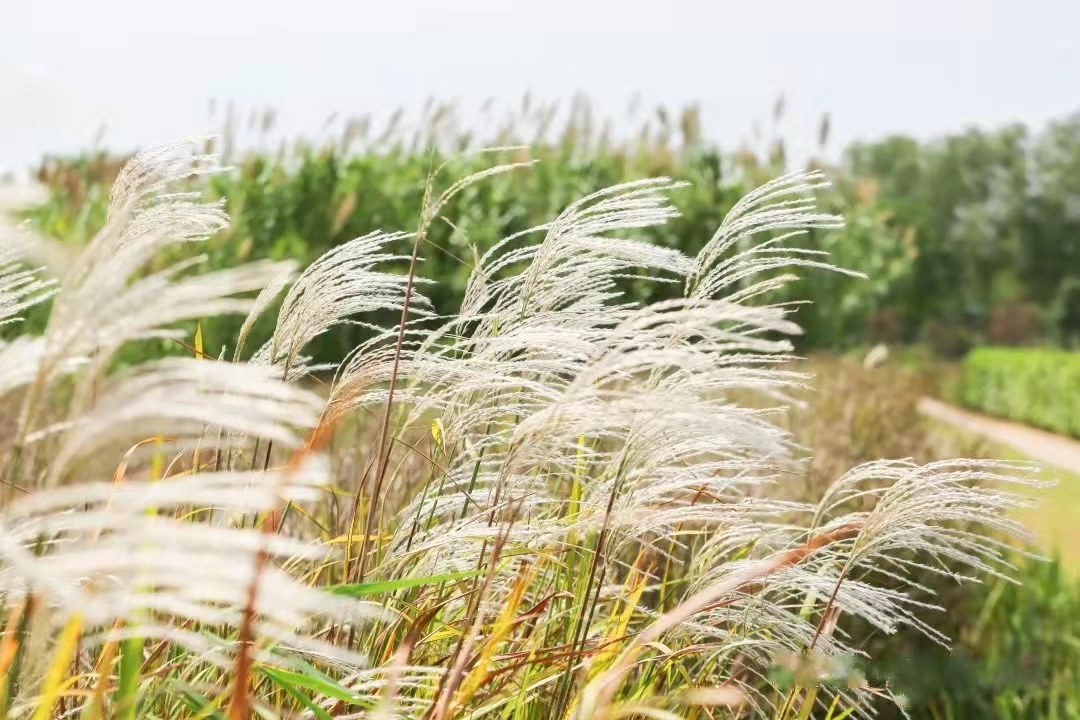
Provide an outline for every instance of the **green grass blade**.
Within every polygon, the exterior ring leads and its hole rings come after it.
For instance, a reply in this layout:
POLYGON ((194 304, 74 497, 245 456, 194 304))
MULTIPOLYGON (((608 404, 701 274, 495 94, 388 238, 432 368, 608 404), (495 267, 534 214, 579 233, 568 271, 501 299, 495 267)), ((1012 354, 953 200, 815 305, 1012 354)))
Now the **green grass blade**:
POLYGON ((215 707, 214 703, 189 685, 179 680, 174 680, 170 684, 179 690, 181 699, 191 713, 190 717, 197 718, 204 718, 208 720, 226 720, 226 716, 221 711, 215 707))
POLYGON ((327 588, 332 593, 354 597, 383 594, 427 585, 475 577, 486 572, 486 570, 471 570, 420 577, 403 578, 394 580, 349 584, 332 585, 327 588))
POLYGON ((115 699, 116 716, 124 720, 135 720, 136 716, 138 686, 143 658, 144 638, 130 638, 123 641, 120 652, 118 684, 115 699))
POLYGON ((261 668, 260 672, 297 701, 314 714, 317 720, 333 720, 332 716, 323 708, 311 700, 297 685, 290 681, 282 674, 267 668, 261 668))
POLYGON ((313 671, 306 673, 291 671, 280 668, 260 667, 259 672, 266 676, 282 687, 291 686, 295 689, 302 688, 318 693, 323 696, 356 705, 367 706, 371 704, 361 697, 355 692, 320 673, 313 671))

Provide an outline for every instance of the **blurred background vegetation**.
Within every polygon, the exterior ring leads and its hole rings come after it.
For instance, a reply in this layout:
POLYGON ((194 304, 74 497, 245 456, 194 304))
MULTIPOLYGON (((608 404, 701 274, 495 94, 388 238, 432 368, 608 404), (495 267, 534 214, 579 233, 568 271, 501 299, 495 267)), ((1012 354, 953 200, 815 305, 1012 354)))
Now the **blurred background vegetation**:
MULTIPOLYGON (((675 199, 684 217, 655 233, 654 241, 691 251, 711 236, 729 206, 750 188, 788 169, 783 140, 766 138, 758 152, 721 146, 702 138, 697 109, 659 110, 637 131, 616 133, 581 100, 567 113, 529 100, 490 137, 476 137, 464 128, 451 105, 430 104, 422 117, 408 124, 400 112, 382 129, 363 119, 346 123, 338 138, 317 145, 298 141, 272 149, 238 150, 238 138, 267 135, 275 124, 273 112, 255 113, 245 124, 229 120, 216 146, 236 171, 213 178, 211 192, 225 201, 235 224, 211 246, 210 268, 258 257, 313 259, 333 245, 375 229, 411 229, 430 169, 446 163, 443 177, 457 178, 501 160, 539 159, 534 168, 497 177, 458 196, 445 215, 453 221, 436 227, 426 252, 424 274, 438 281, 434 299, 443 312, 454 309, 475 255, 507 235, 544 222, 570 201, 600 187, 644 176, 669 175, 691 183, 675 199), (477 155, 477 147, 523 145, 529 149, 477 155)), ((899 136, 848 147, 833 164, 811 158, 810 164, 827 169, 835 186, 820 199, 826 208, 845 214, 849 226, 841 232, 814 233, 798 242, 828 252, 836 264, 866 273, 868 281, 810 272, 791 292, 814 300, 797 311, 805 333, 803 349, 848 349, 875 343, 924 343, 941 355, 957 357, 975 345, 1073 344, 1080 333, 1080 118, 1073 115, 1036 132, 1020 126, 969 130, 927 142, 899 136)), ((109 186, 124 158, 99 149, 76 157, 46 157, 36 175, 50 191, 49 201, 31 213, 35 224, 47 235, 85 241, 103 222, 109 186)), ((337 357, 357 339, 345 336, 326 339, 320 354, 337 357)), ((829 136, 827 116, 819 129, 822 156, 829 136)), ((643 282, 632 289, 640 296, 658 290, 643 282)))

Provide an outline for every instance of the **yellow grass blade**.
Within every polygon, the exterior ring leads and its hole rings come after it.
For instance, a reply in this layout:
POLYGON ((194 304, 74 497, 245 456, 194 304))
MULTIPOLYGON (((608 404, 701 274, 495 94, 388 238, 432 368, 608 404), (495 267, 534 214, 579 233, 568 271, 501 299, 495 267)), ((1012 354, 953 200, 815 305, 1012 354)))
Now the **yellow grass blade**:
MULTIPOLYGON (((104 717, 105 695, 108 684, 108 672, 116 657, 119 644, 117 640, 113 639, 108 641, 100 653, 94 671, 96 678, 90 701, 86 704, 80 717, 84 720, 100 720, 104 717)), ((122 621, 118 621, 113 628, 120 629, 122 621)))
POLYGON ((431 423, 431 433, 436 445, 440 450, 442 449, 444 433, 441 420, 437 418, 431 423))
POLYGON ((481 650, 472 670, 462 683, 455 702, 460 708, 482 686, 487 675, 493 656, 509 635, 515 625, 514 621, 526 591, 536 577, 538 570, 538 564, 524 566, 519 573, 514 585, 481 650))
POLYGON ((76 612, 69 619, 58 640, 52 663, 42 684, 42 690, 37 707, 33 716, 33 720, 47 720, 51 717, 52 709, 61 689, 69 667, 74 656, 83 626, 83 619, 80 613, 76 612))
POLYGON ((10 610, 2 641, 0 641, 0 707, 5 717, 8 706, 8 688, 10 683, 9 674, 17 656, 19 648, 19 627, 24 622, 24 617, 30 610, 31 597, 26 601, 16 606, 10 610))
MULTIPOLYGON (((640 570, 638 562, 636 562, 631 573, 624 582, 622 607, 617 612, 613 611, 608 621, 608 625, 602 645, 604 649, 597 655, 590 667, 590 679, 608 667, 613 659, 619 654, 620 646, 619 639, 625 637, 631 620, 636 610, 641 597, 647 586, 648 575, 640 570)), ((637 559, 640 563, 641 556, 637 559)))

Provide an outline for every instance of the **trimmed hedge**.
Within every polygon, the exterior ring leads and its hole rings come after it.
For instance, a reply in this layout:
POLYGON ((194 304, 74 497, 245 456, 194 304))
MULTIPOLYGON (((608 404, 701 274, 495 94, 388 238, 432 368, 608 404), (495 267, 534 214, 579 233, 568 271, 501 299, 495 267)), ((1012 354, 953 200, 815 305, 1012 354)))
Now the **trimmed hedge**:
POLYGON ((961 395, 963 403, 973 409, 1080 438, 1080 353, 1053 349, 1011 348, 979 348, 969 353, 963 361, 961 395))

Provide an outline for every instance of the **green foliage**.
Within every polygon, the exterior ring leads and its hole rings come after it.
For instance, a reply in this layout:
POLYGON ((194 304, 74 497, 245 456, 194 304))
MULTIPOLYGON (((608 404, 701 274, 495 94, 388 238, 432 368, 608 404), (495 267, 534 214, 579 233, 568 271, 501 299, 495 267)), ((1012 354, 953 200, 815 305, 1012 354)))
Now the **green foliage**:
POLYGON ((895 313, 900 336, 907 340, 926 339, 950 354, 986 340, 994 307, 1031 303, 1041 312, 1049 312, 1080 257, 1080 214, 1076 213, 1077 179, 1080 175, 1080 116, 1071 116, 1036 134, 1016 125, 996 130, 970 130, 924 144, 905 136, 851 146, 845 155, 844 170, 854 178, 872 179, 877 185, 879 206, 892 212, 890 223, 911 232, 915 268, 883 303, 895 313))
POLYGON ((1021 248, 1019 240, 1028 171, 1025 152, 1026 131, 1016 126, 993 132, 972 130, 924 145, 907 138, 892 138, 880 143, 852 146, 847 155, 848 170, 856 176, 874 178, 880 183, 881 203, 895 211, 895 221, 914 231, 918 250, 911 282, 896 299, 913 333, 930 319, 979 325, 994 300, 1000 275, 1008 272, 1021 248))
POLYGON ((1040 427, 1059 433, 1080 437, 1080 353, 1049 349, 978 348, 967 355, 962 368, 962 400, 967 406, 998 416, 1040 427))
MULTIPOLYGON (((828 251, 836 264, 866 273, 869 281, 813 273, 782 300, 809 297, 814 303, 799 310, 805 347, 849 348, 867 342, 929 342, 941 353, 957 355, 1000 334, 1001 320, 1020 306, 1038 317, 1023 326, 1024 341, 1043 333, 1041 317, 1054 320, 1054 340, 1069 343, 1077 334, 1072 286, 1080 252, 1080 216, 1076 201, 1080 171, 1080 116, 1071 116, 1034 134, 1018 124, 995 130, 969 130, 926 143, 900 136, 849 146, 838 166, 827 168, 836 188, 820 201, 832 212, 843 212, 850 226, 843 232, 813 234, 797 242, 805 248, 828 251)), ((683 112, 681 141, 673 130, 672 113, 659 112, 660 126, 645 126, 635 138, 616 143, 585 114, 574 114, 561 132, 552 133, 548 107, 513 117, 494 138, 474 138, 471 133, 439 131, 448 113, 437 111, 431 127, 407 137, 397 120, 376 138, 350 125, 340 140, 317 147, 302 143, 275 153, 252 153, 228 159, 237 171, 212 180, 212 192, 225 201, 236 225, 210 245, 210 267, 226 267, 245 259, 293 257, 309 261, 334 245, 375 229, 413 229, 428 172, 446 162, 449 174, 461 177, 488 165, 493 159, 467 150, 485 145, 528 144, 536 167, 474 186, 453 200, 431 232, 425 252, 425 275, 437 279, 436 307, 444 310, 455 307, 474 257, 502 238, 545 221, 568 202, 601 187, 644 176, 670 175, 692 183, 675 200, 684 217, 653 234, 653 241, 692 252, 707 240, 730 205, 750 188, 784 170, 785 153, 779 141, 762 153, 723 151, 700 138, 693 109, 683 112)), ((100 151, 74 158, 49 158, 38 174, 52 192, 49 201, 32 213, 36 224, 50 236, 82 241, 103 223, 109 188, 121 161, 100 151)), ((358 341, 360 330, 316 347, 318 357, 335 357, 358 341)), ((628 280, 638 300, 656 300, 664 294, 656 285, 628 280)), ((231 327, 216 328, 219 341, 230 336, 231 327)), ((525 158, 525 151, 511 151, 512 159, 525 158)))
MULTIPOLYGON (((427 176, 441 165, 447 177, 465 177, 498 162, 536 160, 535 166, 475 184, 454 197, 427 234, 420 274, 435 280, 430 293, 437 310, 449 313, 459 306, 465 283, 477 258, 499 240, 548 221, 571 202, 598 189, 629 180, 665 174, 689 182, 673 199, 682 217, 642 234, 650 241, 694 254, 709 240, 732 205, 749 190, 783 171, 783 153, 779 144, 763 158, 748 152, 726 153, 697 139, 690 109, 682 114, 683 140, 677 144, 662 127, 660 133, 644 128, 639 137, 617 144, 590 130, 590 123, 574 118, 555 139, 511 127, 488 143, 473 143, 465 133, 440 140, 437 151, 425 151, 429 137, 405 138, 391 129, 377 140, 358 146, 347 132, 341 141, 318 147, 300 143, 277 154, 253 153, 226 159, 236 170, 211 178, 208 193, 224 202, 234 224, 200 249, 210 255, 205 269, 217 269, 260 258, 294 258, 306 264, 332 247, 374 230, 415 230, 427 176), (492 154, 457 150, 464 146, 505 145, 523 142, 530 147, 492 154)), ((835 188, 818 199, 824 210, 844 214, 850 225, 843 231, 813 232, 789 243, 829 253, 834 264, 866 274, 867 280, 829 273, 809 273, 776 301, 815 298, 797 311, 806 346, 855 346, 869 319, 910 275, 916 255, 911 234, 892 220, 892 211, 881 206, 867 183, 834 172, 835 188)), ((75 158, 46 160, 38 177, 51 191, 49 200, 30 214, 43 234, 82 243, 104 223, 110 185, 122 160, 99 152, 75 158)), ((365 337, 365 330, 357 327, 321 339, 310 348, 318 359, 340 358, 365 337)), ((627 277, 624 286, 638 302, 652 302, 677 292, 661 284, 627 277)), ((205 327, 210 355, 236 333, 236 320, 214 318, 205 327)), ((156 345, 126 359, 132 361, 164 352, 156 345)), ((29 320, 35 331, 48 313, 43 310, 29 320)), ((267 331, 265 319, 255 332, 267 331)))
POLYGON ((909 717, 958 720, 1071 718, 1080 715, 1080 585, 1066 575, 1059 561, 1022 560, 1015 582, 992 579, 975 592, 955 593, 945 599, 951 609, 944 627, 939 613, 934 620, 956 643, 951 651, 918 638, 913 646, 895 643, 880 667, 895 689, 907 696, 909 717))

